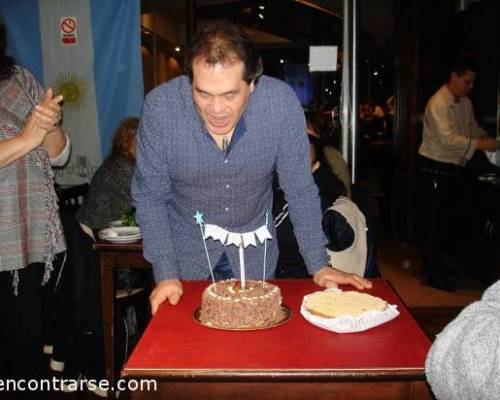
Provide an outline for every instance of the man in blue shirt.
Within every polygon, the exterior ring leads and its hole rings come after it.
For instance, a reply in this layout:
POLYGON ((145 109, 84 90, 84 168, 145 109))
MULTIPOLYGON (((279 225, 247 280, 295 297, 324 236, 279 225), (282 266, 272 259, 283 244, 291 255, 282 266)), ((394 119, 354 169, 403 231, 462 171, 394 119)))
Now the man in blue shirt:
MULTIPOLYGON (((239 276, 238 248, 212 240, 203 241, 200 228, 192 217, 199 210, 206 224, 217 225, 230 232, 244 233, 254 231, 266 223, 266 215, 272 211, 272 178, 275 170, 288 202, 290 215, 304 260, 316 283, 327 288, 338 283, 350 283, 361 289, 372 284, 357 275, 343 273, 328 266, 328 257, 324 246, 326 241, 321 228, 321 213, 318 194, 310 170, 309 150, 303 110, 291 88, 283 82, 262 75, 262 62, 251 41, 242 28, 227 22, 213 21, 202 28, 191 46, 185 67, 186 74, 157 87, 146 97, 138 133, 137 164, 132 189, 138 220, 144 239, 144 255, 152 264, 157 284, 150 297, 153 315, 164 300, 176 305, 182 295, 181 279, 204 279, 210 275, 205 248, 216 271, 226 272, 225 276, 239 276)), ((269 240, 265 258, 263 245, 251 246, 244 249, 247 278, 262 279, 263 259, 267 259, 266 278, 273 277, 278 253, 276 240, 269 240)), ((269 217, 268 228, 274 238, 275 229, 269 217)))

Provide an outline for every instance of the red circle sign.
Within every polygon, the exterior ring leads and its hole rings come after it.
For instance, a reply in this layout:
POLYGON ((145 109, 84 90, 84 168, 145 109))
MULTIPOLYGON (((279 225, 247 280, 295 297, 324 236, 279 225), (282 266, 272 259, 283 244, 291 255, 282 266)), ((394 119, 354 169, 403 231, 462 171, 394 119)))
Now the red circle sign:
POLYGON ((65 18, 61 23, 61 28, 63 32, 67 34, 72 33, 75 31, 76 27, 76 20, 72 18, 65 18))

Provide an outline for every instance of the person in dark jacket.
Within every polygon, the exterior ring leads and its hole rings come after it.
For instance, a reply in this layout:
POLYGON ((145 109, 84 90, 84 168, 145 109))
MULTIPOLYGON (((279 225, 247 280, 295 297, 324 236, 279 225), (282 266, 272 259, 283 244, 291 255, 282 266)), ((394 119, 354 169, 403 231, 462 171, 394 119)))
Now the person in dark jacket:
MULTIPOLYGON (((279 185, 277 177, 275 175, 274 186, 273 215, 275 219, 276 230, 279 252, 278 261, 275 276, 278 278, 310 278, 309 274, 299 250, 298 244, 294 233, 292 224, 288 215, 288 205, 285 199, 284 194, 279 185)), ((318 189, 319 193, 321 208, 323 212, 339 197, 345 193, 345 189, 342 183, 331 171, 330 167, 324 160, 322 154, 322 149, 319 139, 308 134, 311 152, 311 166, 314 181, 318 189)))
MULTIPOLYGON (((364 216, 354 203, 347 198, 345 187, 342 182, 331 170, 324 158, 320 140, 314 136, 308 135, 310 144, 311 166, 314 181, 318 189, 322 210, 324 214, 322 224, 324 232, 328 240, 327 248, 332 266, 337 269, 367 277, 373 277, 378 275, 374 253, 366 232, 366 222, 364 216)), ((273 213, 275 221, 279 252, 278 261, 275 278, 310 278, 303 259, 300 254, 297 241, 288 214, 288 207, 283 193, 279 187, 279 182, 275 178, 274 187, 274 194, 273 213)))

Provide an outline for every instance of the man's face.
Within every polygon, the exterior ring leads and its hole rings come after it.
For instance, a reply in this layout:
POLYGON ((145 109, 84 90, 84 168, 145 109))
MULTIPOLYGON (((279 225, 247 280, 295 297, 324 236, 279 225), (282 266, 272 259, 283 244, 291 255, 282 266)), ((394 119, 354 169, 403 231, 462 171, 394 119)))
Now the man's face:
POLYGON ((223 64, 210 65, 199 59, 195 59, 193 63, 193 79, 192 83, 193 89, 193 99, 198 111, 208 130, 213 135, 225 135, 232 132, 238 121, 243 113, 248 102, 250 94, 253 91, 254 83, 248 84, 243 79, 244 66, 242 62, 237 62, 230 65, 221 65, 223 64))
POLYGON ((476 73, 472 71, 467 70, 465 74, 459 77, 455 72, 452 72, 450 80, 450 88, 453 94, 457 97, 463 97, 467 95, 473 87, 474 82, 476 77, 476 73))

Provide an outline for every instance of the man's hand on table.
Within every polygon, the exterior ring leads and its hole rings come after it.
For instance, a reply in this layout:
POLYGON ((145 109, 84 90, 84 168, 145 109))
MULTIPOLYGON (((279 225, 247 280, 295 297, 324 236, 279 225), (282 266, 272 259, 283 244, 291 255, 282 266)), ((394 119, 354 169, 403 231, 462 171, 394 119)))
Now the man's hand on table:
POLYGON ((313 281, 320 286, 328 288, 337 287, 337 284, 350 284, 354 286, 358 289, 372 288, 372 283, 356 274, 348 273, 335 269, 329 266, 325 266, 313 275, 313 281))
POLYGON ((151 311, 153 316, 155 314, 159 307, 164 301, 168 300, 171 305, 176 305, 179 301, 183 293, 182 283, 177 279, 171 279, 169 280, 164 280, 157 283, 150 296, 151 311))

